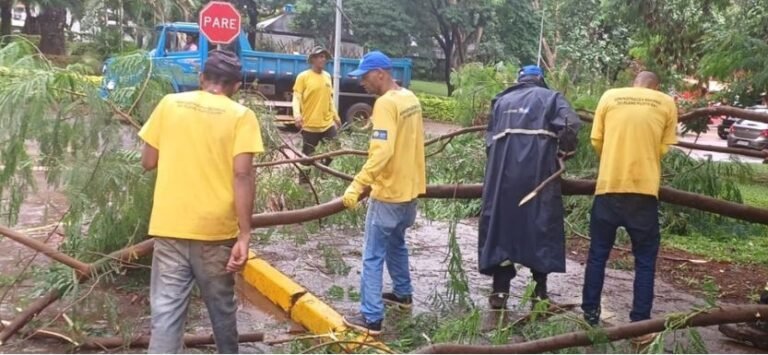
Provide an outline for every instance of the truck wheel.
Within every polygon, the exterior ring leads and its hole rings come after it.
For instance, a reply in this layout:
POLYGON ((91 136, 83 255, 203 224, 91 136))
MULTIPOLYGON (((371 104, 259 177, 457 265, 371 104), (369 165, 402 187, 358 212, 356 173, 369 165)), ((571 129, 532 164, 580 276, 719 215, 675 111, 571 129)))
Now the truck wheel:
POLYGON ((366 103, 357 103, 348 108, 345 114, 345 121, 353 130, 357 130, 361 131, 371 129, 371 123, 370 119, 372 111, 372 107, 366 103))

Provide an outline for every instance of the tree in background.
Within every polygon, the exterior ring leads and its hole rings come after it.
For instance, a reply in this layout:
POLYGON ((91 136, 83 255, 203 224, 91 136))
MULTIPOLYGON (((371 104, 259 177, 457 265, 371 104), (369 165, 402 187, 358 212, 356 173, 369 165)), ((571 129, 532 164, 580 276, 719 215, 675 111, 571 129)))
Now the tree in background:
POLYGON ((729 89, 733 98, 738 95, 742 104, 751 105, 757 98, 761 92, 768 91, 768 2, 743 0, 733 2, 732 6, 725 11, 717 18, 717 22, 708 32, 703 41, 704 54, 700 63, 699 74, 703 77, 711 77, 723 81, 730 82, 729 89))
POLYGON ((333 42, 334 20, 334 16, 335 0, 300 0, 296 2, 296 15, 293 19, 291 25, 297 32, 313 35, 315 40, 330 49, 333 42))
POLYGON ((507 63, 518 61, 527 64, 535 63, 537 58, 540 14, 534 10, 529 0, 514 0, 512 1, 502 1, 494 4, 494 15, 487 27, 483 40, 479 43, 475 57, 475 60, 491 64, 501 62, 507 63))
POLYGON ((11 34, 12 26, 12 12, 13 0, 0 0, 0 36, 6 36, 11 34))
POLYGON ((579 0, 573 1, 555 0, 546 2, 543 9, 545 18, 544 66, 549 70, 566 75, 572 83, 596 81, 606 83, 611 83, 617 80, 619 73, 628 66, 629 31, 625 25, 611 21, 611 13, 601 6, 602 0, 579 0))
POLYGON ((255 43, 257 33, 259 30, 257 26, 260 20, 274 16, 281 11, 284 5, 293 2, 289 0, 229 0, 229 2, 237 6, 242 15, 244 15, 243 24, 243 29, 247 32, 249 41, 251 44, 255 43))
POLYGON ((450 81, 451 71, 460 67, 472 57, 474 52, 483 41, 486 29, 493 19, 495 6, 501 2, 497 0, 425 0, 416 2, 405 0, 399 0, 408 10, 408 14, 413 17, 416 28, 416 41, 419 46, 431 46, 436 42, 443 53, 445 60, 443 69, 449 95, 453 92, 454 87, 450 81))
POLYGON ((636 1, 608 0, 604 3, 606 14, 611 14, 617 25, 627 27, 635 44, 630 53, 645 66, 662 74, 666 77, 673 76, 678 78, 697 75, 699 63, 706 53, 702 44, 705 37, 712 31, 724 30, 716 27, 717 19, 732 2, 728 0, 644 0, 636 1))

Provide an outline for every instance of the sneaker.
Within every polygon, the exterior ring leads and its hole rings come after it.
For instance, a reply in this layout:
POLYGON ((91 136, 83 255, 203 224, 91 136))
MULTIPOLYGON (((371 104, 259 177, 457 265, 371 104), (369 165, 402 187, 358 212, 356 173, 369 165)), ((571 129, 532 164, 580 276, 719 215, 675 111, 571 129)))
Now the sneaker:
POLYGON ((590 326, 595 327, 599 325, 600 319, 600 309, 598 308, 597 310, 589 311, 584 311, 583 316, 584 319, 590 326))
POLYGON ((631 343, 637 346, 645 346, 651 344, 656 338, 659 334, 660 333, 649 333, 651 334, 647 334, 629 339, 631 343))
POLYGON ((509 297, 509 293, 493 293, 488 297, 489 304, 491 309, 496 310, 501 310, 507 308, 507 301, 509 297))
POLYGON ((412 308, 412 296, 408 296, 400 297, 393 293, 383 293, 382 296, 383 302, 387 305, 396 306, 401 309, 407 310, 412 308))
POLYGON ((740 323, 738 324, 722 324, 718 327, 719 331, 729 338, 741 342, 751 344, 753 347, 764 350, 768 350, 768 332, 759 328, 753 323, 740 323))
POLYGON ((364 333, 371 335, 377 335, 381 334, 382 328, 382 321, 373 322, 369 322, 360 314, 354 316, 348 317, 343 317, 343 321, 345 325, 351 328, 364 333))

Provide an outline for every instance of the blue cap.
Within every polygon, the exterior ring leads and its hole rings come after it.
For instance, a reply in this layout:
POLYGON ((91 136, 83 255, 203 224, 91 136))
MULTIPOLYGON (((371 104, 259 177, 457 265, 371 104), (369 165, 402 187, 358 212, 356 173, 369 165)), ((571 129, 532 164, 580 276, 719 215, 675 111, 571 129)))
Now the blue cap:
POLYGON ((392 68, 392 63, 389 57, 379 51, 373 51, 366 54, 361 61, 358 67, 358 69, 348 73, 348 76, 360 77, 364 75, 370 71, 379 69, 388 70, 392 68))
POLYGON ((544 76, 543 71, 539 66, 533 65, 529 65, 523 67, 518 74, 520 76, 518 77, 527 76, 537 76, 542 77, 544 76))

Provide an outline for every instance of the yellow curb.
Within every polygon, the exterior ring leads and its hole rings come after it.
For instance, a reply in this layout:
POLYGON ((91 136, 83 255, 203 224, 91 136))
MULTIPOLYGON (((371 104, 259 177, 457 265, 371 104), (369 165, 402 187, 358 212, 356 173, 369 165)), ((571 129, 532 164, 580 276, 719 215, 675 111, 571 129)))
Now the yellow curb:
POLYGON ((263 260, 255 258, 255 254, 251 251, 249 256, 249 260, 242 272, 243 279, 249 284, 285 311, 289 312, 298 298, 307 292, 304 288, 286 276, 263 260))
POLYGON ((306 293, 295 303, 290 313, 292 319, 302 325, 314 334, 321 334, 342 332, 347 329, 343 322, 343 317, 334 310, 312 294, 306 293))
MULTIPOLYGON (((352 335, 354 340, 375 345, 387 349, 386 345, 369 336, 359 334, 349 329, 344 325, 342 316, 332 308, 294 281, 270 265, 265 260, 256 258, 256 254, 250 250, 249 259, 242 273, 245 282, 260 292, 290 315, 291 319, 300 324, 315 335, 327 335, 333 339, 337 338, 334 334, 338 334, 344 337, 352 335)), ((353 350, 361 345, 343 345, 343 349, 353 350)))

